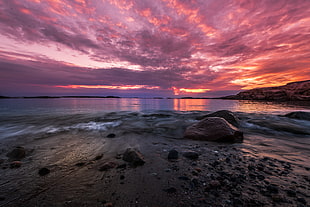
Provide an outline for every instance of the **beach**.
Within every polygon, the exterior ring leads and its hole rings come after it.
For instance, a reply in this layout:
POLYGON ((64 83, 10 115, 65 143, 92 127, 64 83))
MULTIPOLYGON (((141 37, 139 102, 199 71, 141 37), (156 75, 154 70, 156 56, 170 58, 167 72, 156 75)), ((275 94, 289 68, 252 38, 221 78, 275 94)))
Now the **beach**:
MULTIPOLYGON (((76 115, 44 117, 44 123, 37 118, 26 117, 34 126, 35 119, 38 127, 1 140, 1 177, 0 206, 192 206, 308 206, 310 202, 309 167, 309 135, 306 129, 304 134, 299 134, 297 124, 309 125, 308 121, 291 119, 286 117, 257 114, 235 113, 241 121, 240 129, 244 132, 244 143, 221 143, 183 139, 184 130, 208 112, 189 112, 155 111, 151 113, 133 112, 115 112, 99 114, 76 115), (143 163, 134 164, 123 159, 127 149, 132 149, 141 157, 143 163), (7 154, 18 147, 25 149, 25 155, 16 164, 7 154), (267 127, 265 123, 274 122, 275 118, 280 124, 267 127), (34 130, 38 133, 30 133, 34 130), (281 132, 279 125, 283 128, 281 132)), ((11 122, 15 119, 11 116, 11 122)))

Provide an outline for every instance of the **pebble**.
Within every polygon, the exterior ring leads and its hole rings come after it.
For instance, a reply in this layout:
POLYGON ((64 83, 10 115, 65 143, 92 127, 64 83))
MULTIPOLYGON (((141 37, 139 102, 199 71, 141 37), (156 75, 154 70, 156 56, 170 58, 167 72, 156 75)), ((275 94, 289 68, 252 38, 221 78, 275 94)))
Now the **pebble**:
POLYGON ((298 200, 297 201, 305 205, 307 204, 306 200, 304 198, 300 197, 296 199, 298 200))
POLYGON ((17 168, 21 167, 22 163, 23 162, 18 161, 14 161, 10 163, 10 168, 17 168))
POLYGON ((287 195, 290 197, 296 197, 296 192, 293 190, 289 189, 287 190, 286 191, 287 195))
POLYGON ((95 160, 100 160, 103 156, 103 154, 99 154, 101 155, 97 155, 94 159, 95 160))
POLYGON ((44 176, 50 173, 50 170, 49 169, 44 167, 45 168, 41 168, 38 172, 38 173, 40 176, 44 176))
POLYGON ((184 151, 183 156, 189 159, 198 159, 199 155, 198 153, 190 151, 186 152, 185 153, 184 151))
POLYGON ((169 187, 171 188, 164 189, 164 191, 170 194, 172 193, 176 193, 177 191, 177 189, 173 187, 169 187))
POLYGON ((174 150, 170 150, 168 154, 168 160, 171 160, 178 159, 178 151, 173 149, 174 150))
POLYGON ((15 160, 19 160, 23 159, 26 155, 26 152, 24 147, 22 147, 18 146, 20 147, 15 147, 11 152, 7 153, 7 155, 6 156, 10 158, 12 161, 12 159, 15 160))
POLYGON ((137 150, 135 149, 130 148, 126 149, 126 150, 123 155, 123 160, 130 163, 131 165, 135 167, 138 166, 144 165, 145 162, 143 157, 141 153, 137 150))
POLYGON ((113 133, 108 134, 106 137, 109 138, 115 138, 117 136, 113 133))
POLYGON ((99 171, 106 171, 110 169, 115 168, 117 164, 113 162, 109 162, 105 163, 101 166, 99 167, 99 171))

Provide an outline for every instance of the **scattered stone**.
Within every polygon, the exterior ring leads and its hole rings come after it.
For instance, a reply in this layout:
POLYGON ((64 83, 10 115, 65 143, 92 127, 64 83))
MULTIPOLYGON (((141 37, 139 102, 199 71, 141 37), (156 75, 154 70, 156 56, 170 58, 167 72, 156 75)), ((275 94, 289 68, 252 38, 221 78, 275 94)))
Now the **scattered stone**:
POLYGON ((273 201, 278 203, 283 202, 287 201, 286 200, 282 195, 276 194, 277 195, 272 195, 271 197, 273 201))
POLYGON ((21 167, 22 163, 23 162, 18 161, 14 161, 10 163, 10 168, 17 168, 21 167))
POLYGON ((199 122, 192 125, 187 128, 184 134, 184 137, 190 139, 207 141, 226 142, 242 142, 243 140, 243 132, 240 131, 235 127, 229 123, 224 119, 219 117, 207 117, 199 122))
POLYGON ((190 151, 186 152, 185 153, 184 151, 183 156, 189 159, 194 159, 192 160, 197 159, 198 159, 199 155, 198 153, 190 151))
POLYGON ((124 169, 128 166, 126 165, 128 164, 124 163, 119 165, 118 164, 117 169, 124 169))
POLYGON ((114 168, 118 165, 116 163, 112 162, 106 162, 108 163, 104 163, 100 168, 99 166, 99 171, 106 171, 110 169, 114 168))
POLYGON ((120 177, 120 180, 124 180, 125 178, 124 174, 123 176, 122 174, 120 177))
POLYGON ((168 160, 174 160, 178 159, 178 151, 173 149, 174 150, 170 150, 168 154, 168 160))
POLYGON ((279 191, 277 186, 272 184, 270 185, 268 185, 266 189, 271 193, 277 194, 278 192, 279 191))
POLYGON ((123 155, 123 160, 130 163, 131 165, 136 166, 144 165, 145 162, 143 157, 141 153, 137 150, 135 149, 130 148, 126 149, 126 150, 123 155))
POLYGON ((221 185, 221 183, 217 180, 212 180, 209 184, 210 187, 215 188, 222 186, 221 185))
POLYGON ((173 187, 169 187, 171 188, 164 189, 164 191, 170 194, 178 192, 177 191, 177 189, 173 187))
POLYGON ((113 207, 113 203, 111 202, 107 202, 109 203, 105 203, 104 206, 105 207, 113 207))
POLYGON ((75 166, 81 167, 85 165, 87 163, 83 162, 78 162, 80 163, 76 163, 75 166))
POLYGON ((293 190, 289 189, 287 190, 286 191, 287 195, 290 197, 296 197, 296 192, 293 190))
POLYGON ((5 197, 1 196, 0 197, 0 201, 4 201, 5 199, 5 197))
POLYGON ((26 154, 25 148, 23 147, 18 147, 14 148, 11 152, 7 153, 7 155, 6 156, 10 158, 12 160, 20 160, 24 158, 25 158, 26 154))
POLYGON ((190 178, 186 176, 182 176, 178 177, 178 179, 182 180, 186 180, 184 181, 189 180, 190 180, 190 178))
POLYGON ((228 122, 233 125, 233 126, 238 127, 239 125, 240 120, 233 114, 233 112, 226 110, 219 110, 221 111, 217 111, 213 113, 206 115, 202 117, 199 117, 198 120, 201 120, 207 117, 219 117, 223 118, 228 122))
POLYGON ((304 198, 300 197, 296 199, 298 200, 297 201, 305 205, 307 204, 307 202, 304 198))
POLYGON ((103 154, 99 154, 101 155, 97 155, 94 159, 95 160, 100 160, 103 156, 103 154))
POLYGON ((44 167, 45 168, 41 168, 38 173, 40 176, 44 176, 50 173, 50 170, 49 169, 44 167))
POLYGON ((106 137, 109 138, 115 138, 117 136, 113 133, 108 134, 106 137))

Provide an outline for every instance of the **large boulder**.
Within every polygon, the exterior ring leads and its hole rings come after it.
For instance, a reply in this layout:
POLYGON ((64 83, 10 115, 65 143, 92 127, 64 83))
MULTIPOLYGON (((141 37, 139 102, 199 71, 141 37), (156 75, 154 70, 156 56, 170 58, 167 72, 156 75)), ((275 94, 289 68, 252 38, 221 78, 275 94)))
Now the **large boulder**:
POLYGON ((243 140, 243 132, 239 131, 236 127, 233 126, 224 119, 219 117, 208 117, 192 125, 187 128, 184 134, 184 137, 190 139, 207 141, 226 142, 242 142, 243 140))
POLYGON ((205 115, 205 116, 197 118, 199 120, 201 120, 207 117, 219 117, 223 118, 228 122, 234 126, 237 127, 239 126, 239 122, 240 122, 238 118, 230 111, 226 110, 219 110, 221 111, 217 111, 213 113, 205 115))

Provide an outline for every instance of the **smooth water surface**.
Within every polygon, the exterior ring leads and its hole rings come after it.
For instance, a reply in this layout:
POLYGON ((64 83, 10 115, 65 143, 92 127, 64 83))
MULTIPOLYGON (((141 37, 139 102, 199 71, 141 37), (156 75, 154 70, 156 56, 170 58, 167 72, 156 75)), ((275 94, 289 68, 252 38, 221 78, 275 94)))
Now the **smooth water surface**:
POLYGON ((83 113, 100 112, 133 111, 160 110, 185 111, 206 111, 229 110, 235 112, 282 114, 294 111, 310 111, 310 103, 304 102, 296 102, 292 103, 280 102, 267 102, 257 101, 235 100, 207 99, 147 99, 125 98, 116 99, 90 98, 56 98, 54 99, 4 99, 0 100, 0 114, 3 115, 17 114, 15 115, 28 114, 62 114, 83 113))

